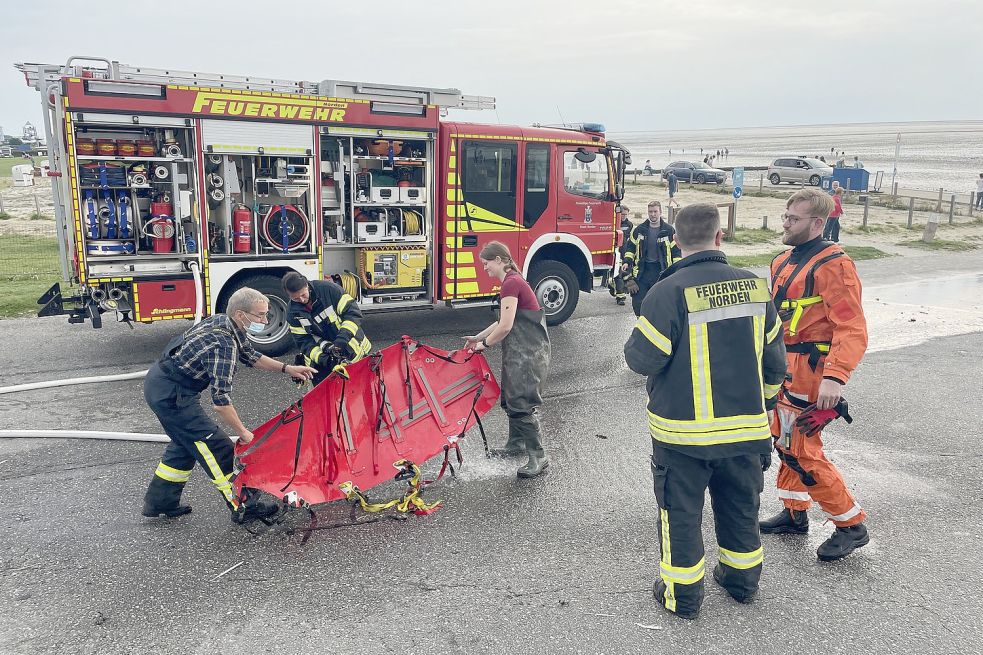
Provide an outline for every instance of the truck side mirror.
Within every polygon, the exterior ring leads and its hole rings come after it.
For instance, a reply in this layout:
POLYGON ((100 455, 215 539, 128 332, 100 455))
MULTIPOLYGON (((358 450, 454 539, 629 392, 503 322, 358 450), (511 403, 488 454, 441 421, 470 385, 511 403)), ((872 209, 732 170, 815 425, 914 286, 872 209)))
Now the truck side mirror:
POLYGON ((590 152, 583 148, 578 148, 574 158, 583 163, 591 163, 595 160, 597 156, 595 152, 590 152))

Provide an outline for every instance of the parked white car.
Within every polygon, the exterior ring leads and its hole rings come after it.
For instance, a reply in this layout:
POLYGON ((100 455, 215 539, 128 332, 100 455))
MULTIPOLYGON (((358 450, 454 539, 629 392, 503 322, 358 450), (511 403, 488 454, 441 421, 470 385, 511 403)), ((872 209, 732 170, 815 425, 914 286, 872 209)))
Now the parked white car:
POLYGON ((798 157, 787 157, 774 160, 768 168, 768 178, 772 184, 777 185, 781 183, 803 183, 819 187, 822 177, 832 175, 833 170, 831 166, 817 159, 798 157))

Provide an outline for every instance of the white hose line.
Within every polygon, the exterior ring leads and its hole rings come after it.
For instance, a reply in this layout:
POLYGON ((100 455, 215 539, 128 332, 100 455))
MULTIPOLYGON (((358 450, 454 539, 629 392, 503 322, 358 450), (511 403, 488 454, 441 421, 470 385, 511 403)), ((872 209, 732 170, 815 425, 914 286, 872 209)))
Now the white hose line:
POLYGON ((77 378, 69 379, 53 380, 9 386, 7 387, 0 387, 0 395, 10 393, 55 387, 94 383, 118 381, 144 378, 147 375, 148 369, 143 371, 121 374, 77 378))
POLYGON ((68 430, 0 430, 0 438, 57 438, 130 441, 143 442, 157 442, 166 443, 171 440, 165 435, 144 433, 135 433, 68 430))
POLYGON ((190 261, 189 267, 193 275, 195 290, 196 306, 194 320, 194 326, 201 322, 203 314, 203 295, 201 289, 201 278, 199 264, 197 261, 190 261))

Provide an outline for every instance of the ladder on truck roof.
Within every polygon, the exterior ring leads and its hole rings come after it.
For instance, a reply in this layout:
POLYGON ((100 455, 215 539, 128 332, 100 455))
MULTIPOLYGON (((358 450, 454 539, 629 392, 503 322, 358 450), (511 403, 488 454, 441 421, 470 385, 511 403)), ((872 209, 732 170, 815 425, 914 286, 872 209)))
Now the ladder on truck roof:
POLYGON ((32 63, 18 63, 14 66, 25 75, 28 85, 43 93, 66 76, 103 80, 224 88, 372 100, 378 103, 392 103, 396 105, 434 105, 446 108, 469 109, 495 109, 495 97, 462 94, 458 89, 419 87, 331 80, 324 80, 318 83, 312 82, 137 67, 98 57, 72 56, 64 65, 32 63), (93 66, 93 62, 101 62, 104 66, 93 66))

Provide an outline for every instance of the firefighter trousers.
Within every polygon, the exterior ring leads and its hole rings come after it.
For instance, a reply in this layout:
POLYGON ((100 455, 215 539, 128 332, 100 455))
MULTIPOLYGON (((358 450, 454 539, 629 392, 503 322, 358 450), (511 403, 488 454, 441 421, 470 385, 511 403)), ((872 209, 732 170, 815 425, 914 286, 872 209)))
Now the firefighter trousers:
POLYGON ((734 598, 750 598, 757 590, 762 568, 763 556, 758 527, 760 495, 764 485, 760 454, 751 454, 715 459, 699 459, 660 445, 654 441, 652 463, 654 487, 659 509, 660 572, 662 596, 660 600, 669 611, 692 616, 698 612, 704 596, 705 559, 701 524, 705 492, 709 488, 719 554, 720 582, 734 598))
POLYGON ((660 279, 661 271, 657 270, 653 270, 658 264, 654 262, 647 262, 648 268, 644 268, 635 280, 639 287, 639 291, 632 296, 632 307, 636 317, 640 316, 642 303, 649 290, 660 279))
POLYGON ((200 389, 196 389, 193 381, 182 379, 180 372, 164 363, 165 372, 160 361, 151 366, 144 384, 144 396, 171 441, 165 448, 163 456, 154 473, 145 497, 145 503, 148 508, 163 511, 177 506, 186 483, 196 462, 201 465, 230 508, 234 510, 239 506, 233 494, 231 479, 233 470, 234 448, 230 439, 205 412, 199 402, 200 389))
POLYGON ((794 423, 800 412, 814 401, 805 396, 782 390, 772 425, 772 433, 775 437, 776 447, 781 463, 777 478, 778 495, 787 509, 805 512, 815 500, 837 527, 846 527, 863 522, 867 516, 849 491, 839 470, 828 459, 824 451, 821 433, 808 437, 801 433, 794 423))

